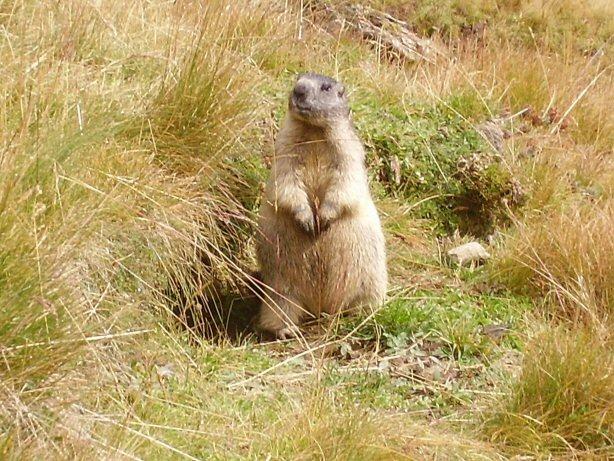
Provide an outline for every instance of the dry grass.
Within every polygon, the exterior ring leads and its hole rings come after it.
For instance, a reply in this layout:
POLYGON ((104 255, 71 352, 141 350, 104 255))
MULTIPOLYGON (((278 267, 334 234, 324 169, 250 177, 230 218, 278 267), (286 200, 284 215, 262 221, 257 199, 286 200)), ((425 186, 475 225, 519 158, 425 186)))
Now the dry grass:
POLYGON ((598 203, 568 204, 562 212, 548 212, 533 215, 534 224, 519 224, 515 234, 508 243, 505 251, 507 256, 500 263, 500 276, 510 284, 520 289, 531 287, 545 296, 555 315, 580 323, 609 328, 612 322, 614 275, 614 244, 610 236, 614 223, 614 211, 611 198, 598 203))
MULTIPOLYGON (((523 215, 516 218, 514 229, 510 232, 494 267, 497 276, 515 289, 543 296, 550 312, 560 319, 608 329, 612 320, 614 275, 613 244, 609 236, 614 225, 613 203, 614 163, 611 149, 600 151, 588 146, 571 144, 567 138, 553 142, 549 135, 539 135, 529 141, 530 147, 518 145, 518 150, 527 149, 535 155, 525 166, 526 183, 530 190, 530 198, 523 215)), ((609 93, 603 92, 598 97, 605 99, 609 93)))
POLYGON ((403 431, 394 426, 393 418, 384 419, 375 414, 370 414, 366 411, 354 408, 350 405, 332 401, 330 397, 323 395, 314 397, 307 404, 291 410, 272 426, 264 445, 261 454, 267 454, 276 459, 298 459, 302 460, 315 459, 338 460, 378 460, 411 459, 402 452, 403 431))
POLYGON ((174 8, 172 4, 133 4, 125 11, 116 4, 93 4, 16 1, 2 3, 4 36, 0 49, 3 63, 1 88, 0 205, 2 240, 0 247, 0 284, 2 363, 2 435, 6 448, 21 451, 49 443, 59 457, 65 448, 47 437, 57 412, 90 369, 81 364, 90 359, 99 377, 111 375, 117 352, 128 345, 124 333, 156 326, 141 308, 167 310, 166 281, 171 274, 183 291, 194 292, 241 269, 227 255, 241 253, 238 227, 248 219, 241 205, 231 197, 224 182, 236 172, 222 164, 229 156, 240 154, 241 127, 248 126, 263 102, 257 96, 259 72, 248 58, 259 41, 244 24, 261 24, 244 10, 233 10, 235 21, 219 23, 222 1, 196 10, 174 8), (188 19, 193 27, 182 27, 188 19))
POLYGON ((601 337, 588 330, 571 331, 563 329, 557 329, 538 335, 528 347, 519 377, 512 385, 509 394, 504 398, 502 407, 488 416, 485 427, 491 438, 523 452, 539 452, 545 449, 553 453, 578 452, 585 455, 592 454, 607 457, 612 455, 612 436, 614 429, 614 361, 611 353, 612 339, 601 337))
POLYGON ((269 454, 275 459, 310 460, 316 459, 335 460, 412 460, 416 459, 485 460, 494 460, 503 459, 492 445, 474 440, 461 434, 445 432, 436 426, 426 427, 415 422, 415 416, 403 414, 384 414, 358 408, 350 402, 334 401, 334 395, 317 390, 317 393, 279 418, 264 441, 262 448, 256 443, 256 459, 269 454))
MULTIPOLYGON (((587 30, 599 40, 610 25, 600 9, 577 1, 588 14, 572 15, 550 1, 546 15, 535 2, 518 2, 522 11, 535 15, 535 41, 511 39, 502 8, 486 39, 450 42, 449 56, 436 63, 407 66, 383 61, 376 49, 356 43, 342 30, 318 24, 295 5, 266 0, 165 2, 105 2, 0 0, 0 263, 0 458, 112 459, 212 458, 355 459, 358 451, 367 459, 500 459, 496 447, 446 428, 426 428, 411 415, 389 414, 349 400, 339 388, 327 394, 322 381, 253 380, 234 391, 232 386, 278 364, 273 348, 211 343, 178 327, 173 305, 178 299, 198 317, 204 307, 222 308, 220 286, 233 291, 244 285, 251 258, 252 221, 264 168, 260 158, 270 150, 277 109, 293 72, 309 68, 341 77, 357 90, 410 110, 413 102, 446 104, 460 94, 461 103, 453 107, 472 125, 507 109, 514 112, 530 105, 542 119, 554 108, 568 116, 565 126, 545 123, 511 139, 504 161, 531 191, 528 207, 519 216, 501 250, 501 270, 510 286, 530 286, 568 318, 607 327, 611 318, 614 250, 609 234, 613 223, 611 152, 613 118, 609 106, 613 76, 610 55, 590 58, 577 50, 571 34, 579 16, 591 17, 587 30), (527 161, 529 147, 539 152, 527 161)), ((608 440, 596 417, 611 425, 611 408, 604 404, 606 377, 588 371, 611 367, 611 352, 583 333, 576 344, 554 336, 543 367, 528 360, 503 413, 491 427, 496 440, 530 450, 559 450, 566 444, 591 452, 608 440), (564 413, 579 414, 576 401, 591 409, 570 423, 564 413), (555 411, 544 410, 542 402, 556 401, 555 411), (543 371, 559 373, 553 385, 543 371), (515 417, 523 413, 541 422, 515 417)), ((382 205, 399 251, 391 260, 395 285, 409 284, 408 265, 429 281, 446 269, 430 267, 407 251, 408 246, 427 255, 434 247, 429 223, 410 223, 403 208, 413 205, 387 201, 382 205)), ((287 363, 288 374, 304 372, 296 359, 287 363)), ((474 13, 495 14, 484 1, 474 13)))

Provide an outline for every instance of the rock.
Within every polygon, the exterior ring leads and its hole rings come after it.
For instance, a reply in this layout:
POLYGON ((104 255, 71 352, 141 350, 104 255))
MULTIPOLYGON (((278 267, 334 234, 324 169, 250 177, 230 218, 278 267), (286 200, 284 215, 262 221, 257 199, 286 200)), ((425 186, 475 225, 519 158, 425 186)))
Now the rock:
POLYGON ((504 152, 504 139, 508 136, 502 127, 500 120, 489 120, 477 126, 476 125, 476 130, 484 137, 489 144, 496 152, 500 154, 504 152))
POLYGON ((482 334, 486 336, 495 341, 499 341, 508 334, 511 330, 511 325, 507 324, 489 324, 491 325, 486 325, 482 327, 482 334))
POLYGON ((451 249, 447 253, 448 257, 452 263, 455 263, 461 266, 466 265, 470 265, 473 263, 477 263, 482 262, 490 258, 490 255, 480 243, 476 242, 470 242, 451 249))

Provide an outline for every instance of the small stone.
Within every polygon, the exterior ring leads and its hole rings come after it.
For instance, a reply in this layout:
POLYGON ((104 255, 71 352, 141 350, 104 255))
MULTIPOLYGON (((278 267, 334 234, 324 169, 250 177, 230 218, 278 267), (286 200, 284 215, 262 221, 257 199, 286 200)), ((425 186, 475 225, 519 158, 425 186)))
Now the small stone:
POLYGON ((490 255, 480 243, 476 242, 470 242, 452 249, 447 252, 447 254, 451 262, 462 266, 482 262, 490 258, 490 255))
POLYGON ((484 137, 493 149, 498 153, 503 153, 504 149, 504 140, 506 136, 505 130, 502 128, 499 120, 490 120, 476 126, 476 130, 484 137))
POLYGON ((490 325, 486 325, 482 327, 482 334, 490 338, 495 341, 499 341, 509 333, 511 329, 511 326, 507 324, 492 324, 490 325))

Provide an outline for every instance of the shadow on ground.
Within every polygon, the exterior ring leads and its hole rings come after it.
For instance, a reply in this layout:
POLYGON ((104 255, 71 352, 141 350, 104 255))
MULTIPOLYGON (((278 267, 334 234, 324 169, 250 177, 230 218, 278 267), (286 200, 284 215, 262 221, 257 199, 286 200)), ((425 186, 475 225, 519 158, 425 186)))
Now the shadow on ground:
POLYGON ((181 285, 170 283, 167 289, 167 295, 170 305, 174 323, 182 329, 191 331, 197 337, 216 342, 229 342, 233 344, 240 344, 246 339, 257 334, 254 328, 255 319, 261 303, 259 295, 258 282, 256 278, 249 285, 240 288, 226 286, 219 283, 210 284, 199 289, 190 290, 182 289, 181 285))

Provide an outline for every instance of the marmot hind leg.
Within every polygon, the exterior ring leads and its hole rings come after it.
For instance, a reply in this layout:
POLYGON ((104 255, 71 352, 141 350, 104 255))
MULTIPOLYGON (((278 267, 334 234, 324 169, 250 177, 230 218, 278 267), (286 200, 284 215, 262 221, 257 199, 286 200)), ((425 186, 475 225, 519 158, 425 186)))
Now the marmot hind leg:
POLYGON ((382 306, 385 301, 386 295, 387 278, 385 268, 380 271, 375 271, 369 276, 364 277, 359 289, 344 308, 344 312, 351 315, 358 313, 365 315, 371 315, 382 306))
POLYGON ((298 326, 305 312, 294 296, 288 295, 283 295, 268 289, 263 300, 258 320, 258 328, 271 334, 280 339, 287 339, 299 336, 298 326))

